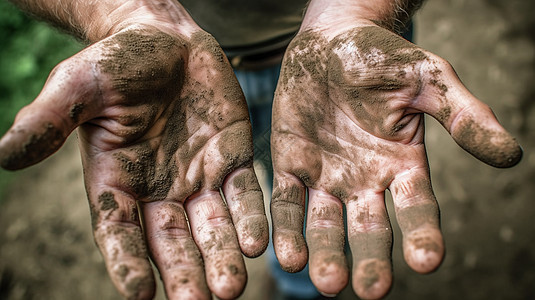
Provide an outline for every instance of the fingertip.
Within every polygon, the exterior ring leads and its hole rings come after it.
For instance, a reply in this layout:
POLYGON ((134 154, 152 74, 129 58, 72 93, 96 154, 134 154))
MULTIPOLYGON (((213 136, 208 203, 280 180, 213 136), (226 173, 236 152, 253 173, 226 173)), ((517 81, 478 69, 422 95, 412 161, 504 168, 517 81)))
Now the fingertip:
POLYGON ((0 141, 0 166, 7 170, 17 170, 25 168, 35 164, 43 160, 58 150, 63 144, 66 138, 63 131, 50 122, 45 122, 35 127, 32 131, 20 126, 13 126, 0 141))
POLYGON ((236 230, 238 234, 238 240, 243 254, 251 259, 259 256, 265 252, 269 242, 269 231, 267 219, 265 215, 257 215, 255 216, 251 216, 245 220, 236 225, 236 230))
POLYGON ((379 299, 384 297, 389 292, 392 285, 392 273, 391 264, 387 261, 375 259, 366 259, 361 261, 357 264, 355 273, 353 277, 353 287, 357 295, 362 299, 379 299))
POLYGON ((155 282, 151 268, 144 268, 144 264, 128 263, 130 264, 118 264, 110 269, 110 275, 118 290, 125 299, 153 299, 155 295, 155 282))
POLYGON ((438 229, 426 229, 413 232, 404 237, 403 242, 404 257, 408 265, 415 271, 421 274, 426 274, 435 271, 442 263, 444 256, 444 244, 441 233, 438 229))
POLYGON ((348 283, 349 279, 349 271, 344 253, 340 255, 329 253, 323 253, 326 255, 318 254, 311 256, 309 269, 310 277, 313 283, 319 292, 324 295, 330 295, 333 297, 342 291, 348 283))
POLYGON ((223 257, 212 263, 215 268, 208 268, 207 273, 207 281, 210 289, 219 299, 234 299, 240 296, 245 288, 247 281, 247 274, 242 256, 235 255, 231 256, 230 254, 223 257))
POLYGON ((521 160, 523 156, 523 150, 515 138, 507 134, 498 144, 497 149, 494 155, 491 154, 490 157, 489 162, 483 161, 490 165, 497 168, 509 168, 514 166, 518 164, 521 160))
POLYGON ((275 231, 273 235, 275 252, 280 265, 283 270, 290 273, 295 273, 304 269, 308 261, 308 250, 303 236, 298 234, 282 233, 277 234, 275 231))
POLYGON ((522 149, 516 139, 514 138, 502 128, 493 129, 485 127, 481 124, 477 123, 471 118, 467 118, 462 120, 456 125, 455 129, 452 133, 454 140, 465 150, 483 162, 497 168, 507 168, 512 167, 519 163, 523 155, 522 149))

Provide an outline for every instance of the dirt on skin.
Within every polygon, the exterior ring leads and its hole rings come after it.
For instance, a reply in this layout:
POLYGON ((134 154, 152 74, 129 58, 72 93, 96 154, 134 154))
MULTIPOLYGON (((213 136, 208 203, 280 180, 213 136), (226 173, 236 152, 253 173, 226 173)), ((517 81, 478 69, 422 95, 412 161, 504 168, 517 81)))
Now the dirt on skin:
POLYGON ((80 115, 81 115, 84 110, 85 106, 84 103, 77 103, 73 104, 69 112, 69 116, 73 121, 74 123, 78 123, 80 115))
MULTIPOLYGON (((263 197, 261 188, 257 180, 257 177, 251 171, 244 171, 236 175, 232 180, 232 185, 238 190, 236 198, 234 201, 239 201, 240 204, 238 213, 243 214, 244 211, 254 211, 258 212, 264 209, 263 203, 258 203, 256 200, 263 197)), ((247 233, 249 237, 256 241, 260 240, 268 231, 268 229, 257 223, 249 222, 249 220, 244 220, 239 226, 234 220, 234 224, 238 230, 241 230, 247 233)), ((253 257, 258 256, 258 253, 249 253, 253 257)))
MULTIPOLYGON (((417 44, 450 60, 463 81, 475 95, 491 106, 504 126, 515 135, 525 151, 523 161, 513 169, 496 169, 486 166, 463 152, 438 123, 429 118, 426 125, 427 145, 434 189, 441 208, 441 222, 446 244, 446 257, 441 267, 431 275, 420 275, 410 270, 403 260, 401 249, 401 234, 395 223, 393 252, 394 287, 386 299, 528 299, 535 298, 535 228, 532 224, 535 211, 533 204, 535 169, 535 107, 533 103, 535 71, 535 40, 532 35, 534 7, 532 1, 474 0, 429 1, 415 19, 417 44)), ((0 299, 119 299, 118 295, 106 274, 102 259, 93 241, 76 140, 71 138, 57 154, 39 165, 20 172, 2 199, 0 218, 0 299)), ((273 288, 263 257, 247 261, 249 277, 248 287, 240 299, 267 299, 273 288)), ((340 299, 356 299, 349 287, 341 294, 340 299)), ((372 284, 374 276, 371 271, 368 284, 372 284)), ((390 212, 394 209, 388 200, 390 212)), ((157 297, 163 299, 161 290, 157 297)))
MULTIPOLYGON (((43 153, 52 153, 60 147, 64 141, 64 135, 63 131, 57 128, 51 123, 46 123, 42 125, 40 130, 29 135, 25 131, 25 129, 13 128, 9 130, 7 134, 14 135, 13 140, 18 140, 20 134, 28 135, 26 141, 22 142, 20 148, 6 146, 0 155, 0 165, 4 168, 10 170, 17 170, 39 162, 43 159, 43 153), (34 149, 40 149, 40 151, 34 151, 34 149)), ((18 144, 18 141, 13 144, 18 144)))
POLYGON ((495 132, 481 128, 481 126, 469 118, 468 120, 461 121, 459 125, 460 129, 458 130, 459 134, 454 137, 457 142, 467 151, 488 164, 500 168, 509 167, 518 163, 522 157, 522 150, 519 146, 516 140, 501 132, 495 132))
MULTIPOLYGON (((399 123, 388 129, 383 123, 385 114, 391 111, 387 104, 391 91, 405 89, 405 94, 415 95, 420 91, 421 83, 419 78, 408 78, 405 70, 409 68, 415 69, 417 64, 427 59, 427 55, 420 50, 416 46, 391 32, 376 26, 368 26, 340 35, 330 42, 333 50, 329 58, 328 69, 329 81, 336 84, 336 89, 341 89, 339 99, 350 99, 354 101, 339 101, 344 105, 349 105, 355 119, 366 129, 375 134, 387 139, 393 138, 407 124, 399 123), (347 45, 353 45, 357 48, 354 60, 373 70, 378 70, 379 77, 375 78, 359 73, 360 68, 353 68, 348 71, 346 67, 346 62, 341 59, 337 52, 348 52, 340 48, 347 45), (397 69, 397 71, 390 71, 390 69, 397 69)), ((341 54, 345 57, 352 54, 341 54)))

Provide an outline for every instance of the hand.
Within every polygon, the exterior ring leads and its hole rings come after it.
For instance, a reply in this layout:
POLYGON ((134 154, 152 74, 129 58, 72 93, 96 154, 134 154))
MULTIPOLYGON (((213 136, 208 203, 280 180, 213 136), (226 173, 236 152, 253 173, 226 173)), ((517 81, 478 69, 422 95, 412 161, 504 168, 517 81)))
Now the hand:
POLYGON ((102 252, 111 278, 122 295, 129 299, 146 299, 154 296, 154 281, 149 256, 157 266, 169 299, 209 299, 211 292, 223 299, 237 297, 243 290, 247 278, 242 252, 249 257, 259 256, 267 246, 268 231, 261 191, 252 166, 253 152, 250 123, 244 98, 230 66, 214 39, 193 25, 183 34, 166 27, 132 22, 114 34, 94 44, 60 64, 52 73, 38 98, 18 114, 13 126, 0 141, 0 161, 3 168, 20 169, 38 162, 57 150, 72 131, 77 128, 96 243, 102 252))
POLYGON ((336 18, 336 26, 303 27, 287 49, 273 107, 272 150, 274 169, 274 185, 272 201, 273 235, 275 251, 282 267, 291 272, 301 270, 308 261, 311 279, 321 293, 336 294, 347 284, 349 271, 344 253, 345 238, 343 212, 344 204, 347 211, 347 236, 353 257, 353 288, 361 298, 379 298, 387 294, 392 282, 391 265, 392 232, 384 199, 386 188, 392 193, 396 217, 402 232, 404 257, 411 268, 420 273, 429 273, 439 267, 444 255, 444 244, 439 222, 439 209, 432 190, 424 142, 424 113, 430 114, 446 128, 459 145, 485 163, 498 167, 511 167, 520 160, 522 153, 517 143, 499 124, 489 108, 468 92, 447 62, 369 21, 361 20, 344 23, 336 18), (308 194, 308 209, 306 213, 306 244, 302 233, 307 190, 308 194))

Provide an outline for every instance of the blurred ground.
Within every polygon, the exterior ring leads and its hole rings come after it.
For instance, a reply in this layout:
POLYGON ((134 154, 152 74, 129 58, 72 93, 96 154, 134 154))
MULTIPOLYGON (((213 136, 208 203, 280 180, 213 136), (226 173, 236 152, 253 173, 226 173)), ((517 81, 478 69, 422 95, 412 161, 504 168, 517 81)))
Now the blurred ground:
MULTIPOLYGON (((515 0, 435 0, 427 3, 415 19, 417 44, 451 61, 463 81, 474 94, 492 107, 500 120, 518 139, 524 148, 524 159, 517 167, 505 170, 495 169, 482 164, 463 152, 434 120, 427 119, 427 142, 434 188, 441 207, 443 228, 447 249, 446 259, 438 271, 430 275, 418 275, 410 270, 402 259, 399 229, 395 231, 394 257, 395 283, 388 299, 535 299, 535 207, 533 203, 535 171, 535 55, 535 1, 515 0)), ((82 173, 74 135, 56 155, 39 165, 20 172, 5 194, 0 212, 0 299, 119 299, 104 269, 103 262, 92 240, 89 213, 82 181, 82 173)), ((263 256, 255 260, 247 260, 250 280, 242 299, 268 299, 271 288, 263 256)), ((348 287, 339 298, 350 299, 356 298, 348 287)))

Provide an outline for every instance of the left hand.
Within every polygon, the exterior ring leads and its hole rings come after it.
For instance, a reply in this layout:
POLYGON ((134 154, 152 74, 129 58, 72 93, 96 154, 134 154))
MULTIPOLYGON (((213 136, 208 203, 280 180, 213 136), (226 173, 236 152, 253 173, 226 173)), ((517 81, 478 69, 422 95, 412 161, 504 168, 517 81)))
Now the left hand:
MULTIPOLYGON (((256 257, 264 251, 268 242, 268 226, 260 187, 253 169, 253 150, 250 122, 245 100, 230 65, 214 38, 196 26, 181 25, 177 30, 170 30, 176 22, 132 22, 133 26, 126 27, 95 43, 63 62, 55 68, 37 99, 19 112, 13 126, 0 141, 0 166, 9 169, 20 169, 39 162, 55 152, 73 130, 77 127, 84 170, 84 178, 91 211, 95 241, 102 253, 111 279, 125 299, 148 299, 154 296, 155 282, 149 257, 158 269, 169 299, 211 299, 213 294, 222 299, 236 298, 243 291, 247 278, 243 256, 256 257)), ((136 10, 144 21, 150 15, 142 10, 136 10)))
POLYGON ((290 45, 283 61, 280 80, 274 100, 272 134, 272 150, 274 170, 274 185, 272 201, 273 237, 276 254, 283 269, 293 272, 301 270, 309 262, 310 276, 319 291, 325 294, 338 294, 348 282, 349 272, 344 251, 345 240, 343 206, 347 208, 347 234, 353 257, 353 287, 360 298, 380 298, 388 292, 392 282, 391 264, 392 232, 384 199, 386 188, 392 193, 396 216, 402 232, 405 261, 417 272, 428 273, 439 267, 444 255, 444 243, 440 228, 438 205, 432 190, 424 141, 424 113, 430 114, 444 126, 460 146, 485 163, 498 167, 511 167, 520 160, 522 152, 515 140, 501 127, 490 109, 467 90, 446 61, 418 47, 389 31, 364 19, 331 27, 303 27, 290 45), (307 189, 308 201, 306 229, 306 244, 302 233, 307 189))

